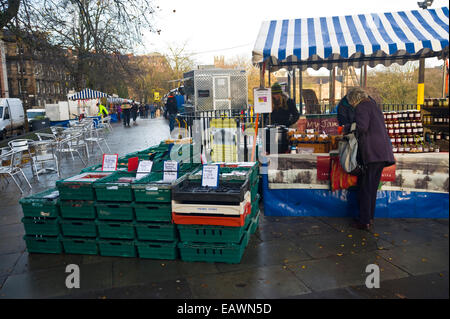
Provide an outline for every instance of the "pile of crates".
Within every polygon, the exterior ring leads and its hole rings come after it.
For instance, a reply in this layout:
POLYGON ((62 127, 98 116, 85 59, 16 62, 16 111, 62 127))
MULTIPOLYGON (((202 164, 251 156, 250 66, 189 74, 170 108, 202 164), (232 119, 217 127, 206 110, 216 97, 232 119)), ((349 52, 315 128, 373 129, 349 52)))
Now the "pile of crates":
POLYGON ((113 172, 103 172, 100 165, 89 167, 72 177, 57 181, 56 187, 20 200, 24 215, 22 220, 26 233, 24 237, 29 253, 59 253, 162 259, 175 259, 179 257, 186 261, 197 261, 239 263, 250 238, 257 228, 259 220, 258 169, 256 163, 229 164, 221 162, 220 177, 221 185, 228 185, 239 192, 211 196, 195 191, 195 196, 180 205, 191 214, 177 216, 177 210, 180 206, 175 193, 176 188, 185 183, 200 183, 202 169, 200 163, 179 163, 178 178, 173 182, 164 182, 163 162, 169 159, 170 145, 161 143, 158 147, 128 154, 119 160, 118 170, 113 172), (125 164, 132 157, 137 157, 141 160, 153 160, 152 172, 137 180, 135 171, 129 173, 125 164), (208 207, 218 209, 215 215, 207 214, 201 210, 208 207), (202 202, 195 202, 195 197, 203 197, 202 202))
POLYGON ((177 183, 173 189, 173 220, 177 225, 180 238, 179 248, 181 259, 185 261, 194 261, 236 263, 240 262, 247 246, 251 235, 256 231, 259 223, 259 197, 258 190, 259 180, 257 163, 234 164, 220 163, 220 189, 200 190, 201 179, 201 169, 194 172, 186 179, 177 183))

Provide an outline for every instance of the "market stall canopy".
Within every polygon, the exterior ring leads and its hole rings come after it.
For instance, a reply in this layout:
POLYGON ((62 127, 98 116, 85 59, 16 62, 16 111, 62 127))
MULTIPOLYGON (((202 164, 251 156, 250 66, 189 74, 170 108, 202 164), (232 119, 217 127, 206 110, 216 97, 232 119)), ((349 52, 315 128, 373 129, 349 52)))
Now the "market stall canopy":
POLYGON ((70 97, 68 98, 71 100, 80 100, 95 99, 103 97, 108 97, 108 94, 98 91, 93 90, 88 88, 76 93, 70 97))
POLYGON ((448 57, 449 47, 449 11, 448 6, 436 9, 416 10, 376 14, 365 14, 329 17, 266 21, 262 23, 252 54, 252 60, 255 65, 268 61, 272 71, 288 65, 297 65, 304 70, 309 67, 316 69, 323 67, 330 69, 335 66, 343 68, 349 66, 360 67, 364 64, 374 67, 379 64, 388 65, 395 63, 403 64, 410 60, 429 57, 448 57))

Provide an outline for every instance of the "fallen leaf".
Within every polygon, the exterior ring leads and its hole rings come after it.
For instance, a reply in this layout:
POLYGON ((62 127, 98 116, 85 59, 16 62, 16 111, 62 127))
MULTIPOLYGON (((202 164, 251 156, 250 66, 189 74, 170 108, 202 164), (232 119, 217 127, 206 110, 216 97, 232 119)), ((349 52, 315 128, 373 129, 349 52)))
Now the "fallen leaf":
POLYGON ((352 235, 350 234, 346 237, 352 238, 352 235))
POLYGON ((339 245, 342 247, 344 247, 344 244, 339 245))
POLYGON ((306 269, 306 266, 304 265, 301 266, 302 269, 306 269))
POLYGON ((390 257, 387 259, 391 261, 393 259, 390 257))
POLYGON ((353 247, 356 247, 356 244, 353 244, 353 247))
POLYGON ((319 248, 322 249, 324 247, 320 245, 319 248))
POLYGON ((421 261, 423 262, 427 262, 427 259, 426 258, 422 258, 421 261))
POLYGON ((361 245, 364 246, 365 246, 365 242, 362 242, 361 245))
POLYGON ((374 233, 374 237, 378 237, 380 235, 378 233, 374 233))
POLYGON ((282 261, 285 263, 288 263, 288 259, 286 259, 282 261))
POLYGON ((343 253, 337 253, 337 256, 343 256, 343 253))
POLYGON ((206 284, 201 284, 202 289, 203 288, 207 288, 209 286, 206 284))
POLYGON ((402 242, 406 243, 408 241, 406 240, 402 240, 402 242))
POLYGON ((165 267, 165 264, 163 263, 160 265, 163 267, 165 267))
POLYGON ((381 246, 377 248, 380 250, 383 250, 385 248, 381 246))
POLYGON ((401 299, 406 299, 407 297, 401 294, 397 293, 394 295, 401 299))
POLYGON ((366 241, 366 238, 364 237, 361 239, 364 241, 366 241))
POLYGON ((444 277, 444 274, 440 273, 439 274, 440 277, 444 277))

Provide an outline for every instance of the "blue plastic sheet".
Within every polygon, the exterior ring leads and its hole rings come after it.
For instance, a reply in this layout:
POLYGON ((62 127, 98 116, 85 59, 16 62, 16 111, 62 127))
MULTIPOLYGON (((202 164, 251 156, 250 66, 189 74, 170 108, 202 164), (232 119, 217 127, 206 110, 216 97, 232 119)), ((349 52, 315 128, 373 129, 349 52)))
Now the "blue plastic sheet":
MULTIPOLYGON (((357 190, 343 190, 333 192, 329 190, 293 189, 269 189, 267 175, 262 175, 264 212, 266 216, 316 216, 339 217, 352 217, 358 214, 357 190)), ((379 218, 449 218, 449 193, 412 192, 392 191, 378 191, 375 216, 379 218)))

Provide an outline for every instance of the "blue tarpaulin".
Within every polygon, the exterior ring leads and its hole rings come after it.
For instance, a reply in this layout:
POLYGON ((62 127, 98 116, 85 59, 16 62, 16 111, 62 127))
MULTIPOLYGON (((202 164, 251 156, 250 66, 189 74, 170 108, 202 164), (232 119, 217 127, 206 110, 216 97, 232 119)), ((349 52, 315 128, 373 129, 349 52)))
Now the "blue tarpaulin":
MULTIPOLYGON (((343 190, 333 192, 329 190, 317 189, 269 189, 267 175, 262 175, 263 189, 264 215, 269 216, 316 216, 339 217, 355 217, 358 211, 357 196, 357 191, 343 190)), ((418 192, 386 191, 378 191, 375 216, 379 218, 449 218, 449 193, 418 192)))

